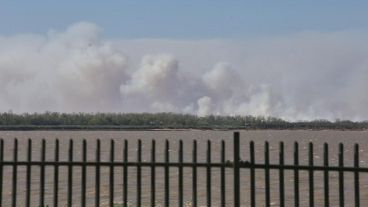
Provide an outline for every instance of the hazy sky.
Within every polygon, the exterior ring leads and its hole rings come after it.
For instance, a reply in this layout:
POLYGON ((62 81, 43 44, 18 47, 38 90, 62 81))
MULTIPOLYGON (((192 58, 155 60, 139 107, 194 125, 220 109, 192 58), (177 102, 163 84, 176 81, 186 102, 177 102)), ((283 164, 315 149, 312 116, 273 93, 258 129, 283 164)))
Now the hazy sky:
POLYGON ((64 112, 165 112, 190 113, 202 116, 211 114, 232 115, 276 116, 290 120, 337 119, 368 120, 368 5, 368 1, 340 1, 336 0, 310 1, 206 1, 202 0, 170 1, 107 1, 36 1, 25 1, 5 0, 0 2, 0 112, 11 110, 17 113, 53 111, 64 112))
POLYGON ((83 1, 65 0, 61 1, 53 0, 39 0, 29 1, 3 0, 0 4, 0 34, 7 35, 33 32, 38 33, 46 31, 51 28, 62 29, 73 23, 83 21, 94 22, 105 30, 104 36, 118 38, 238 38, 261 35, 270 36, 277 34, 293 33, 303 31, 318 31, 322 32, 346 30, 368 30, 368 2, 363 0, 346 1, 342 0, 319 0, 297 1, 293 0, 283 1, 228 1, 196 0, 174 1, 166 0, 144 1, 140 0, 134 1, 122 1, 118 0, 106 1, 95 0, 83 1))

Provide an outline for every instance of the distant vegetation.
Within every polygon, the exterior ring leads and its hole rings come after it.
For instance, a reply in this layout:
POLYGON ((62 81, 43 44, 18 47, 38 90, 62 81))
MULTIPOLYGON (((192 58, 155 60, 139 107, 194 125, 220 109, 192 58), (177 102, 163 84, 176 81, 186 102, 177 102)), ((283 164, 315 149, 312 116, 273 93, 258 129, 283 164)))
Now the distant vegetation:
POLYGON ((0 130, 25 130, 48 129, 115 129, 208 129, 317 129, 330 129, 353 130, 359 130, 368 129, 368 121, 356 122, 345 120, 337 120, 332 122, 327 120, 301 121, 295 122, 288 122, 279 118, 256 116, 213 116, 199 117, 195 115, 185 114, 163 113, 156 113, 154 114, 148 113, 74 113, 70 114, 62 113, 47 112, 42 114, 36 113, 28 114, 0 113, 0 130))

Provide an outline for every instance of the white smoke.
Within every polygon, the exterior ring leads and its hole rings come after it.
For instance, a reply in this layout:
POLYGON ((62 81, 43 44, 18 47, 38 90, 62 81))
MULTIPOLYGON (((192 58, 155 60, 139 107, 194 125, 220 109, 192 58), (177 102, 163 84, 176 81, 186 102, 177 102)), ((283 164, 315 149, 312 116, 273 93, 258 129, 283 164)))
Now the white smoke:
POLYGON ((365 32, 303 33, 278 37, 268 37, 238 40, 158 40, 153 39, 129 40, 109 40, 102 37, 102 29, 92 23, 81 22, 70 26, 64 31, 50 31, 45 34, 26 34, 10 36, 0 36, 0 111, 12 110, 17 113, 50 111, 69 112, 164 112, 190 113, 204 116, 209 114, 228 115, 276 116, 290 120, 321 119, 342 119, 363 120, 368 119, 368 80, 368 46, 365 32))
POLYGON ((206 116, 210 115, 213 111, 213 105, 211 97, 205 96, 201 98, 197 101, 198 107, 198 112, 197 112, 199 116, 206 116))
POLYGON ((38 111, 71 111, 118 110, 120 98, 119 88, 120 84, 129 77, 125 73, 127 65, 126 57, 112 48, 111 43, 100 39, 100 30, 96 25, 89 23, 79 23, 69 27, 66 31, 59 33, 51 31, 46 35, 24 35, 0 38, 0 99, 0 110, 4 111, 10 109, 17 112, 38 111))

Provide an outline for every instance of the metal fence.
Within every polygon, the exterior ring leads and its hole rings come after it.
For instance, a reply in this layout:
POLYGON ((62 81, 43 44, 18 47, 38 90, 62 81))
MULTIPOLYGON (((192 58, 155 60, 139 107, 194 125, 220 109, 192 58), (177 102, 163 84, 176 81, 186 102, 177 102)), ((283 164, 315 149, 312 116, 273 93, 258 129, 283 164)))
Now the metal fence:
POLYGON ((313 144, 309 142, 308 151, 308 165, 299 164, 299 146, 296 141, 294 145, 293 164, 285 164, 284 143, 280 142, 279 149, 279 164, 270 164, 270 153, 268 141, 264 147, 264 163, 255 163, 255 149, 253 140, 249 145, 249 160, 245 161, 241 159, 240 142, 239 132, 234 132, 233 143, 233 161, 225 160, 225 141, 221 142, 220 154, 221 160, 216 162, 211 161, 211 141, 207 141, 207 156, 205 162, 197 162, 197 141, 193 140, 192 162, 184 162, 183 156, 184 150, 182 141, 179 142, 177 161, 170 161, 169 143, 166 139, 164 153, 164 161, 156 162, 156 141, 152 140, 150 161, 142 161, 142 142, 138 139, 137 154, 137 160, 133 162, 128 160, 128 141, 124 139, 123 150, 123 160, 118 162, 115 158, 115 142, 111 139, 109 161, 101 161, 101 141, 97 140, 95 152, 96 160, 92 161, 87 160, 87 141, 83 139, 81 155, 83 160, 77 161, 73 159, 74 155, 73 140, 69 142, 68 161, 60 161, 59 156, 59 141, 55 140, 54 161, 46 161, 46 140, 41 141, 41 159, 37 161, 32 160, 32 140, 28 140, 27 151, 27 161, 18 161, 18 140, 14 140, 13 160, 4 160, 4 140, 0 140, 0 207, 3 206, 4 192, 3 193, 4 167, 12 167, 11 206, 31 206, 31 175, 35 167, 40 169, 39 195, 39 207, 50 205, 45 203, 45 168, 53 168, 53 187, 52 206, 60 206, 59 201, 60 194, 59 167, 67 167, 67 206, 72 207, 74 194, 73 185, 76 181, 81 185, 80 206, 86 206, 87 167, 92 167, 95 171, 95 185, 94 206, 101 206, 100 190, 101 184, 101 168, 109 168, 109 199, 108 206, 116 206, 115 198, 114 173, 118 170, 122 171, 123 178, 122 191, 122 206, 128 206, 128 179, 132 176, 136 176, 136 196, 136 206, 142 206, 142 168, 150 168, 150 206, 154 207, 156 203, 156 168, 164 168, 164 207, 170 206, 170 198, 172 190, 177 190, 177 202, 174 206, 184 207, 183 193, 184 189, 184 176, 190 176, 192 181, 191 186, 191 206, 198 207, 198 168, 205 169, 206 175, 206 205, 210 207, 213 203, 211 174, 214 168, 219 169, 220 177, 219 182, 220 190, 219 203, 221 207, 226 206, 226 198, 231 197, 233 206, 240 207, 241 196, 249 196, 251 206, 257 206, 256 196, 265 196, 265 206, 271 206, 270 190, 270 170, 278 171, 279 206, 285 206, 285 171, 293 172, 294 181, 293 192, 286 192, 293 195, 294 206, 300 206, 300 196, 308 197, 310 207, 315 205, 315 181, 314 173, 318 171, 323 173, 324 206, 330 206, 330 193, 329 172, 338 172, 338 179, 339 205, 343 207, 345 203, 344 190, 344 173, 349 172, 354 174, 354 196, 355 206, 360 206, 360 186, 359 175, 363 172, 368 172, 368 168, 359 166, 359 145, 354 145, 354 164, 350 167, 344 166, 344 146, 339 144, 338 166, 329 166, 329 159, 328 144, 324 145, 323 165, 319 166, 314 165, 313 144), (19 203, 17 185, 19 167, 26 167, 25 203, 19 203), (240 178, 244 169, 249 170, 249 189, 250 195, 242 195, 240 178), (308 172, 309 195, 300 195, 300 171, 308 172), (264 181, 265 185, 264 194, 260 195, 256 193, 256 170, 264 171, 264 181), (170 189, 170 171, 173 167, 178 170, 177 178, 178 184, 178 189, 170 189), (81 179, 74 179, 73 171, 76 167, 81 168, 81 179), (226 180, 225 170, 232 170, 232 180, 226 180), (225 186, 229 182, 233 184, 232 192, 226 191, 225 186), (191 168, 192 174, 188 175, 183 173, 184 168, 191 168), (130 167, 136 170, 133 175, 128 174, 130 167))

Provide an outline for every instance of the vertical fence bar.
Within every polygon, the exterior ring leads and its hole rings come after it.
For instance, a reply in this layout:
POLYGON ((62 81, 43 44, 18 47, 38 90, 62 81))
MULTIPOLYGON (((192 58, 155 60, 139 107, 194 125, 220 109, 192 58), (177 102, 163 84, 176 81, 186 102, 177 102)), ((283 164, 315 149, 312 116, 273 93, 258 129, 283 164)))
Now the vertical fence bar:
POLYGON ((207 142, 207 163, 206 176, 207 196, 207 207, 211 207, 212 202, 211 191, 212 186, 211 183, 211 142, 209 139, 207 142))
POLYGON ((141 154, 142 148, 142 141, 140 140, 138 140, 137 161, 138 161, 137 170, 137 207, 141 207, 141 186, 142 186, 141 182, 142 172, 141 174, 141 169, 142 153, 141 154))
POLYGON ((55 158, 54 175, 54 187, 53 206, 56 207, 58 206, 58 197, 59 179, 59 145, 59 141, 60 140, 56 139, 55 143, 54 160, 55 158))
MULTIPOLYGON (((4 141, 2 138, 0 141, 0 177, 3 178, 3 169, 4 153, 4 141)), ((0 179, 0 207, 2 207, 3 195, 2 197, 3 193, 3 179, 0 179)))
POLYGON ((69 144, 69 148, 68 163, 69 161, 68 170, 68 180, 67 197, 67 205, 68 207, 72 207, 72 201, 73 191, 72 187, 73 181, 73 147, 73 141, 74 140, 70 139, 69 144))
POLYGON ((295 167, 294 172, 294 197, 295 195, 294 201, 294 205, 295 207, 299 207, 300 203, 299 190, 299 167, 298 169, 299 163, 299 147, 298 142, 295 142, 294 145, 294 163, 295 167))
POLYGON ((324 143, 324 168, 325 166, 324 173, 324 205, 327 207, 331 206, 330 205, 329 200, 330 202, 329 195, 329 173, 328 169, 329 165, 329 151, 328 144, 326 143, 324 143))
POLYGON ((234 162, 233 160, 234 166, 234 207, 240 207, 240 136, 239 132, 234 132, 233 144, 234 156, 234 162))
POLYGON ((279 162, 280 166, 279 175, 279 189, 280 203, 280 207, 284 207, 285 205, 285 200, 284 202, 285 197, 284 180, 284 168, 283 170, 284 163, 284 144, 285 143, 281 142, 279 144, 279 162))
POLYGON ((167 139, 165 142, 165 165, 164 169, 165 189, 165 207, 169 207, 169 175, 169 142, 167 139))
POLYGON ((360 206, 360 195, 359 172, 358 173, 359 165, 359 146, 360 145, 356 144, 354 146, 354 169, 355 167, 354 176, 354 186, 355 202, 355 206, 358 207, 360 206))
POLYGON ((109 176, 109 206, 112 207, 114 206, 114 167, 113 163, 114 161, 115 147, 115 143, 113 139, 110 142, 110 159, 109 176))
POLYGON ((270 201, 270 170, 269 163, 270 165, 269 156, 269 144, 266 140, 265 144, 265 148, 264 150, 265 156, 264 154, 265 164, 265 206, 268 207, 269 207, 271 202, 270 201))
MULTIPOLYGON (((26 207, 30 207, 31 199, 31 170, 32 152, 32 140, 30 139, 28 139, 27 156, 27 163, 26 180, 26 198, 25 205, 26 207)), ((1 178, 2 180, 2 177, 1 178)))
POLYGON ((12 186, 12 206, 15 207, 17 206, 17 197, 16 199, 17 193, 17 170, 18 152, 18 141, 16 138, 14 141, 13 161, 13 165, 12 186))
POLYGON ((82 163, 82 168, 81 189, 81 206, 84 207, 86 206, 86 173, 87 151, 87 143, 85 139, 84 139, 82 143, 82 159, 83 165, 82 163))
POLYGON ((101 152, 101 144, 100 139, 97 139, 96 144, 96 159, 95 176, 95 206, 98 207, 100 206, 100 170, 101 152))
POLYGON ((251 163, 250 170, 250 193, 251 203, 251 207, 255 207, 256 205, 256 197, 255 180, 255 167, 254 169, 255 161, 255 154, 254 143, 255 142, 251 141, 249 147, 250 145, 250 165, 251 163))
POLYGON ((45 207, 45 163, 46 147, 46 143, 45 139, 42 139, 41 152, 41 158, 40 175, 40 205, 41 207, 45 207))
POLYGON ((195 140, 193 140, 193 150, 192 155, 193 157, 192 162, 193 160, 192 175, 192 203, 193 207, 197 207, 197 141, 195 140))
POLYGON ((179 207, 183 207, 184 203, 183 192, 184 185, 183 187, 183 142, 181 139, 179 142, 178 159, 179 159, 178 176, 179 178, 178 183, 178 187, 179 197, 178 201, 179 203, 179 207))
POLYGON ((123 203, 123 207, 128 206, 128 164, 127 166, 128 160, 128 141, 126 140, 124 140, 124 165, 125 163, 123 170, 123 203))
POLYGON ((309 145, 309 199, 309 205, 310 207, 314 207, 314 173, 313 168, 312 168, 314 164, 313 157, 313 143, 310 142, 309 145))
POLYGON ((225 142, 223 139, 221 142, 221 163, 222 163, 220 172, 221 174, 221 205, 219 206, 224 207, 226 206, 226 186, 225 169, 225 163, 226 165, 225 156, 225 142))
MULTIPOLYGON (((4 160, 4 141, 2 138, 0 141, 0 178, 3 178, 4 172, 3 162, 4 160)), ((0 179, 0 207, 4 206, 3 205, 3 179, 0 179)))
POLYGON ((338 155, 339 161, 339 195, 339 205, 340 207, 344 207, 344 172, 342 168, 344 167, 344 147, 342 143, 340 143, 339 146, 339 157, 338 155))
POLYGON ((156 157, 156 146, 154 138, 152 141, 151 150, 151 207, 155 207, 155 201, 156 193, 155 195, 156 189, 155 181, 156 177, 155 167, 156 157))

